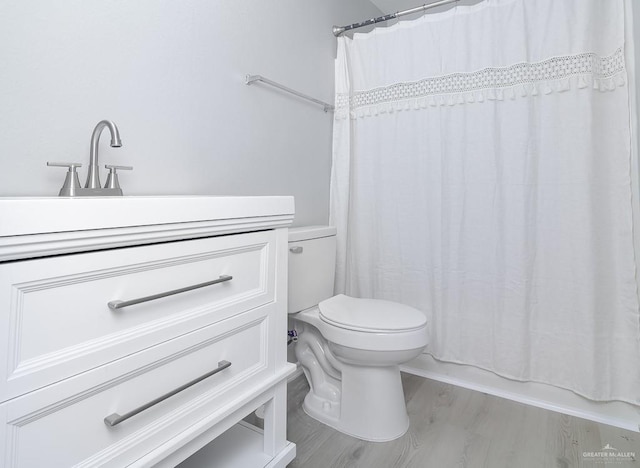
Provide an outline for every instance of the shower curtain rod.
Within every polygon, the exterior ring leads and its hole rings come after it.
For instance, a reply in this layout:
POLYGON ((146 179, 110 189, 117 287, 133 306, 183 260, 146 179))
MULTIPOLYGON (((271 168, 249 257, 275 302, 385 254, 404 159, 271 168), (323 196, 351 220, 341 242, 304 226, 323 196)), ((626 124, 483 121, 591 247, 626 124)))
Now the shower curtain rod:
POLYGON ((367 20, 366 21, 345 26, 333 26, 333 34, 337 37, 346 31, 382 22, 397 18, 403 16, 424 11, 436 7, 445 5, 459 1, 460 0, 441 0, 436 2, 422 5, 422 6, 402 11, 367 20))
POLYGON ((310 101, 323 106, 324 112, 332 111, 334 110, 334 106, 325 102, 312 97, 287 87, 283 85, 273 81, 260 75, 246 75, 245 80, 245 85, 250 85, 256 81, 260 81, 289 93, 293 94, 299 97, 310 101))

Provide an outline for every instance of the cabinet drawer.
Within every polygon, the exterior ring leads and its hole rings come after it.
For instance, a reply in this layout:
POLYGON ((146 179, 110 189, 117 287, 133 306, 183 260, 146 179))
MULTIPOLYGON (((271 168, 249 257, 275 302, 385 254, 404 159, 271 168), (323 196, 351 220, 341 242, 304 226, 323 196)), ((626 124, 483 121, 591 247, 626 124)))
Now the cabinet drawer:
POLYGON ((0 350, 8 357, 0 365, 0 402, 99 366, 220 320, 273 301, 275 282, 275 231, 260 232, 78 254, 0 264, 0 327, 6 349, 0 350), (151 297, 215 280, 221 277, 233 277, 230 280, 113 310, 108 306, 108 302, 151 297))
MULTIPOLYGON (((269 313, 276 308, 269 305, 204 328, 159 345, 164 355, 171 348, 176 353, 151 365, 120 375, 114 367, 122 364, 113 363, 10 401, 0 406, 0 412, 6 444, 4 467, 19 467, 126 466, 161 444, 169 440, 212 412, 224 407, 247 391, 254 389, 274 371, 274 364, 268 353, 269 313), (104 418, 115 413, 123 415, 175 390, 217 368, 221 361, 229 361, 231 366, 184 389, 112 427, 104 422, 104 418), (88 374, 98 374, 95 386, 87 385, 88 374), (98 379, 110 374, 117 374, 104 384, 98 379), (76 386, 76 393, 69 393, 69 388, 76 386)), ((148 349, 141 354, 156 352, 148 349)))

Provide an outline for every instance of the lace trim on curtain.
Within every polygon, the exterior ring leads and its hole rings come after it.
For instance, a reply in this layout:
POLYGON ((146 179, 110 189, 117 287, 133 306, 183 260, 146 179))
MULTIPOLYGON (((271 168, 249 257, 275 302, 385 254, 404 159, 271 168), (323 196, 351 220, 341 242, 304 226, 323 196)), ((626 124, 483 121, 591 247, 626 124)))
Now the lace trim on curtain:
POLYGON ((355 92, 351 95, 345 93, 336 95, 336 118, 371 116, 393 111, 425 108, 429 106, 450 106, 494 100, 514 99, 518 96, 525 97, 567 91, 573 87, 578 89, 591 88, 603 91, 613 90, 618 86, 624 86, 626 82, 626 73, 623 47, 621 47, 610 56, 602 57, 594 53, 555 57, 541 62, 533 63, 522 63, 502 68, 489 68, 469 73, 457 73, 420 80, 415 82, 399 83, 375 89, 355 92))

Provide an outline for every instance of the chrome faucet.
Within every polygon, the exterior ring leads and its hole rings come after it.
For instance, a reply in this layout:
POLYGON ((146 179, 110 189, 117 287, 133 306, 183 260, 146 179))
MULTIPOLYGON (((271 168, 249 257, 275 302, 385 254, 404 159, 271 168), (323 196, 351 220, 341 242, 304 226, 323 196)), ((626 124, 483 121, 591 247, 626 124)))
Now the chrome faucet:
POLYGON ((90 159, 86 183, 84 188, 81 188, 76 169, 83 165, 79 163, 65 163, 47 162, 47 166, 52 166, 69 167, 64 184, 59 193, 59 196, 71 197, 80 196, 122 196, 123 193, 118 181, 117 170, 132 170, 133 168, 129 166, 120 166, 106 165, 105 167, 110 171, 104 188, 101 187, 99 176, 98 157, 98 150, 100 137, 102 132, 105 127, 109 129, 111 136, 111 147, 121 147, 122 143, 117 126, 112 121, 102 120, 97 124, 92 133, 90 151, 90 159))
POLYGON ((122 144, 118 129, 114 122, 106 120, 102 120, 97 124, 92 133, 90 151, 90 159, 88 171, 87 180, 84 187, 94 189, 101 188, 99 176, 98 157, 98 149, 100 137, 102 132, 105 127, 109 129, 111 136, 111 147, 121 147, 122 144))

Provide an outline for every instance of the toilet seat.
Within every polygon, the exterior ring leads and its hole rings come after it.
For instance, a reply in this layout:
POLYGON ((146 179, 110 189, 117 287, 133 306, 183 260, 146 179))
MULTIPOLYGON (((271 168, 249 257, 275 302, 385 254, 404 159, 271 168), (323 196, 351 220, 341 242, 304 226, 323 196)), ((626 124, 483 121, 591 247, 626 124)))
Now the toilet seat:
POLYGON ((310 324, 320 331, 323 337, 332 343, 356 349, 375 351, 394 351, 407 350, 426 347, 427 342, 427 328, 426 319, 423 326, 413 329, 402 331, 374 331, 370 330, 362 331, 332 324, 321 317, 319 305, 290 316, 294 320, 310 324))
POLYGON ((319 303, 319 315, 322 321, 336 327, 366 333, 403 333, 422 329, 426 324, 426 316, 418 310, 402 304, 384 300, 355 298, 340 294, 319 303))

